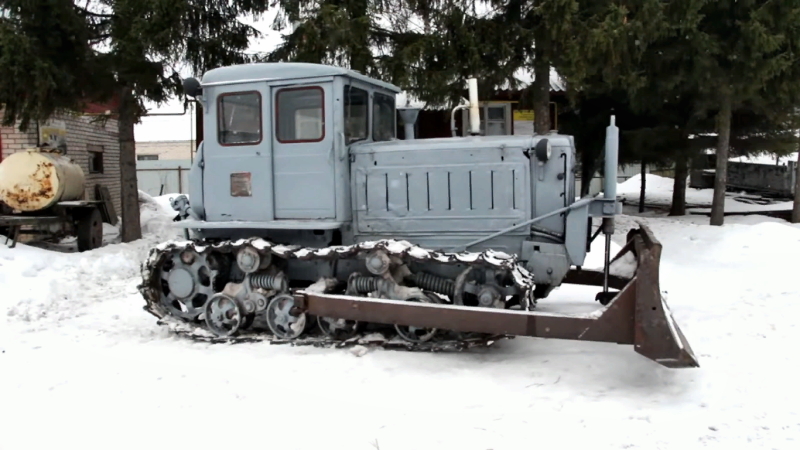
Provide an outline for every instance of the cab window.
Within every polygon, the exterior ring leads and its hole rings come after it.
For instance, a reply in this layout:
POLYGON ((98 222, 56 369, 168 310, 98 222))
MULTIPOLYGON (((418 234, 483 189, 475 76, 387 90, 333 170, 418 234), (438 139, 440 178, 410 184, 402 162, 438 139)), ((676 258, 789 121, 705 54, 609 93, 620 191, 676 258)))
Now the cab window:
POLYGON ((218 97, 218 141, 222 146, 237 145, 254 145, 260 143, 262 139, 262 125, 261 96, 259 92, 244 92, 223 94, 218 97))
POLYGON ((387 141, 395 138, 395 126, 396 122, 395 113, 395 101, 394 97, 382 94, 376 93, 373 99, 373 141, 387 141))
POLYGON ((368 103, 369 99, 367 91, 347 85, 345 89, 344 114, 345 118, 345 138, 347 144, 362 140, 367 139, 368 135, 368 103))
POLYGON ((281 143, 316 142, 320 141, 325 137, 324 116, 324 90, 320 87, 308 87, 306 88, 289 88, 279 90, 276 95, 276 128, 277 140, 281 143))

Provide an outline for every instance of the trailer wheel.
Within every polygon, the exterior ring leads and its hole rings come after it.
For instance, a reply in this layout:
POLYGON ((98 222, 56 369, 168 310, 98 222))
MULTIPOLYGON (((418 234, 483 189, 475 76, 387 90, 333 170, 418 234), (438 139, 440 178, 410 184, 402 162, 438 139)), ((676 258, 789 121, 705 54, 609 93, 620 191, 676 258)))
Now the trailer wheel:
POLYGON ((82 252, 98 248, 102 245, 103 235, 103 229, 102 225, 103 221, 102 216, 98 208, 92 208, 91 211, 85 213, 78 217, 77 230, 77 237, 78 251, 82 252))

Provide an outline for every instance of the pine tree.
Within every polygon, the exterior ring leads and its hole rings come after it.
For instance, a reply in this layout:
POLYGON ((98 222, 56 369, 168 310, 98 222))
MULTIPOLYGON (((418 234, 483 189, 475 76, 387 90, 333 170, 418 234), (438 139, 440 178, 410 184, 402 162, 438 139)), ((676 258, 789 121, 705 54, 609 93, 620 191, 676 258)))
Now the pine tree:
MULTIPOLYGON (((534 68, 534 50, 545 46, 534 47, 534 30, 538 23, 548 23, 541 17, 543 4, 574 3, 574 0, 546 0, 535 4, 521 0, 502 2, 487 0, 402 0, 388 1, 348 0, 318 0, 311 2, 299 2, 295 0, 279 0, 281 12, 276 20, 275 29, 292 26, 282 44, 263 59, 275 61, 300 61, 335 64, 361 71, 371 76, 397 84, 421 101, 436 105, 460 103, 465 94, 465 80, 470 77, 478 78, 480 92, 489 92, 501 86, 514 89, 521 86, 514 75, 520 70, 534 68)), ((536 79, 546 87, 545 93, 549 96, 549 61, 539 58, 548 65, 536 79)), ((539 100, 547 111, 549 99, 539 100)), ((539 32, 547 29, 539 26, 539 32)))
POLYGON ((0 107, 3 111, 3 125, 11 126, 19 120, 21 130, 27 130, 32 121, 44 120, 60 110, 79 109, 83 102, 92 100, 96 95, 96 86, 110 81, 97 69, 93 51, 90 45, 90 31, 87 27, 83 16, 79 14, 70 0, 40 0, 35 2, 23 0, 0 0, 0 107))
MULTIPOLYGON (((685 214, 685 188, 689 161, 704 148, 704 139, 689 139, 693 135, 725 130, 715 141, 721 152, 730 149, 740 153, 769 150, 781 152, 794 142, 788 135, 797 128, 787 118, 797 105, 798 69, 792 49, 797 48, 797 1, 769 2, 739 1, 678 0, 670 2, 618 2, 595 5, 593 17, 579 19, 586 25, 563 54, 561 70, 570 84, 572 95, 581 99, 598 98, 618 88, 626 92, 628 105, 641 119, 643 129, 627 131, 649 134, 645 142, 668 141, 672 148, 649 144, 633 151, 649 161, 672 161, 677 169, 671 214, 685 214), (644 119, 649 116, 659 125, 655 128, 644 119)), ((723 205, 727 156, 720 155, 717 185, 717 205, 723 205)))
POLYGON ((46 118, 57 108, 75 108, 86 98, 116 98, 121 102, 118 111, 122 197, 122 240, 128 242, 141 237, 135 155, 134 126, 146 112, 145 102, 161 103, 182 92, 180 66, 188 66, 195 74, 219 66, 246 62, 252 58, 246 54, 250 38, 259 36, 257 30, 241 21, 247 15, 258 17, 269 7, 269 0, 250 0, 246 2, 232 2, 225 0, 99 0, 95 2, 58 0, 3 0, 4 17, 0 37, 4 72, 16 77, 0 77, 0 103, 5 104, 5 122, 46 118), (21 75, 35 68, 38 79, 21 81, 21 75))
POLYGON ((706 3, 700 11, 704 17, 694 32, 687 34, 692 49, 691 58, 694 64, 693 80, 697 84, 701 97, 701 107, 715 114, 718 137, 716 149, 716 173, 710 225, 722 225, 724 221, 724 204, 733 111, 743 106, 768 115, 773 108, 797 103, 799 83, 796 49, 800 43, 800 0, 785 0, 764 2, 753 0, 722 0, 706 3))
POLYGON ((800 223, 800 151, 798 151, 798 155, 795 178, 794 193, 794 199, 793 210, 791 219, 792 223, 800 223))

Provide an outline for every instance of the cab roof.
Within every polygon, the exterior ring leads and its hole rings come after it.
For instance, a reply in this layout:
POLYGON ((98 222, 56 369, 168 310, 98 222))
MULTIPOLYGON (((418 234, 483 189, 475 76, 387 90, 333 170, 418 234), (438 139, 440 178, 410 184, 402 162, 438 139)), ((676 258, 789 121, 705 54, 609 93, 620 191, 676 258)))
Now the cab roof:
POLYGON ((271 63, 255 63, 222 67, 210 70, 203 75, 201 82, 202 87, 223 84, 232 84, 256 81, 264 81, 290 79, 297 79, 336 76, 345 76, 397 93, 401 92, 400 88, 392 84, 375 79, 345 68, 320 64, 288 62, 275 62, 271 63))

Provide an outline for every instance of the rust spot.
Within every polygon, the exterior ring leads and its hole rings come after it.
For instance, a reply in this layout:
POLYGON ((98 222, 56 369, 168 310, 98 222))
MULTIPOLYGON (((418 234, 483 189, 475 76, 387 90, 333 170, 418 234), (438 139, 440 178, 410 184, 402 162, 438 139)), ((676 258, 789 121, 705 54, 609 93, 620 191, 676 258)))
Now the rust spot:
POLYGON ((49 162, 39 162, 36 169, 29 177, 37 189, 33 190, 27 187, 23 187, 18 184, 14 186, 13 190, 7 190, 2 192, 2 197, 6 199, 6 203, 21 207, 28 204, 51 198, 54 194, 54 190, 51 179, 48 175, 52 173, 51 170, 54 165, 49 162))

